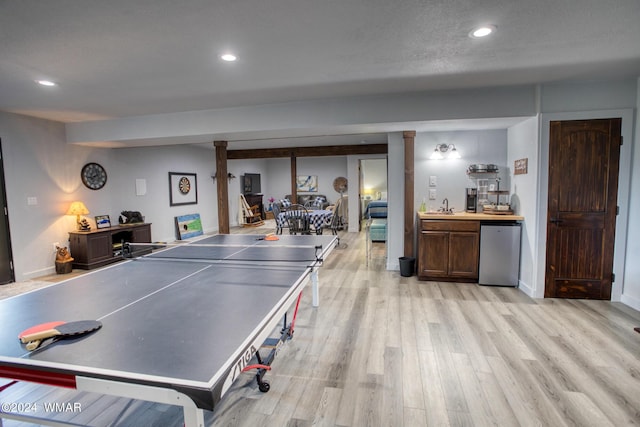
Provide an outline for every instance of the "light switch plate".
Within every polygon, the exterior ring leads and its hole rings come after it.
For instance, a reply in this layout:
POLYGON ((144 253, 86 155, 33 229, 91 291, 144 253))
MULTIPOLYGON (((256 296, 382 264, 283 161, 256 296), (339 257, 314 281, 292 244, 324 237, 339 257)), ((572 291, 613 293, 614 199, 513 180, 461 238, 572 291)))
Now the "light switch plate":
POLYGON ((435 200, 437 196, 436 189, 430 189, 429 192, 429 200, 435 200))
POLYGON ((437 184, 437 177, 435 176, 430 176, 429 179, 429 186, 431 187, 435 187, 437 184))

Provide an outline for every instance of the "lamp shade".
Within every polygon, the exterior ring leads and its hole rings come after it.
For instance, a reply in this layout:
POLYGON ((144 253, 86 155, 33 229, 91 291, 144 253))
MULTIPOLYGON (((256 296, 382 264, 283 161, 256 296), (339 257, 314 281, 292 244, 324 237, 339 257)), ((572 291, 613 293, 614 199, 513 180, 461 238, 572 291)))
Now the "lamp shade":
POLYGON ((83 202, 79 201, 74 201, 76 202, 72 202, 66 214, 69 215, 85 215, 89 214, 89 212, 83 202))
POLYGON ((430 157, 430 159, 435 160, 439 160, 444 158, 437 147, 436 148, 432 153, 430 157))
POLYGON ((430 157, 430 159, 439 160, 444 158, 443 153, 449 152, 447 158, 452 159, 457 159, 461 158, 461 157, 454 144, 446 144, 437 144, 433 152, 430 157))

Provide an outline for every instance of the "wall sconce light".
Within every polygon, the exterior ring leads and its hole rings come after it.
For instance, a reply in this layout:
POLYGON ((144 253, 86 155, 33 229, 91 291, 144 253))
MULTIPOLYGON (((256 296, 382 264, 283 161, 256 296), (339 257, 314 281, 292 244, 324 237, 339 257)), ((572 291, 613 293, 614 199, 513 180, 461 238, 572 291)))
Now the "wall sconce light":
MULTIPOLYGON (((83 202, 79 201, 74 201, 76 202, 72 202, 66 214, 69 215, 76 215, 77 229, 81 231, 86 231, 86 225, 81 221, 80 216, 90 214, 83 202)), ((82 220, 85 221, 87 220, 82 220)))
MULTIPOLYGON (((231 180, 236 178, 237 177, 230 172, 227 175, 228 181, 230 182, 231 180)), ((215 182, 216 178, 216 172, 214 172, 211 177, 215 182)))
POLYGON ((438 160, 444 158, 443 152, 444 153, 450 152, 447 158, 452 159, 457 159, 461 158, 461 157, 456 148, 454 144, 437 144, 433 152, 430 157, 430 159, 438 160))

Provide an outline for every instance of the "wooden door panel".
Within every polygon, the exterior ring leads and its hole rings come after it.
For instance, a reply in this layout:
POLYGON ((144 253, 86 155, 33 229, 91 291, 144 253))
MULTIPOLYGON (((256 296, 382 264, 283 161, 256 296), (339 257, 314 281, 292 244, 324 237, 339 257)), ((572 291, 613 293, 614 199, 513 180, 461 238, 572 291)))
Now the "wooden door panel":
POLYGON ((449 236, 449 275, 451 276, 478 279, 479 241, 479 236, 477 232, 451 232, 449 236))
POLYGON ((549 161, 549 190, 547 228, 547 259, 545 283, 545 297, 610 299, 612 282, 613 262, 621 127, 621 119, 603 119, 597 120, 552 122, 550 132, 549 161))
POLYGON ((555 274, 558 279, 568 278, 581 279, 592 279, 603 280, 603 271, 602 262, 599 261, 601 257, 603 241, 605 237, 602 229, 595 229, 591 230, 587 229, 562 229, 558 231, 557 244, 557 259, 561 262, 557 262, 555 274))
POLYGON ((112 242, 108 233, 102 233, 104 234, 91 235, 87 240, 87 251, 89 259, 97 260, 110 259, 113 255, 113 247, 112 242))
POLYGON ((608 128, 599 125, 597 129, 585 130, 580 127, 573 129, 567 129, 566 142, 560 145, 555 156, 558 162, 558 173, 563 181, 559 189, 558 208, 559 212, 602 212, 606 206, 608 181, 608 166, 610 158, 608 128))
POLYGON ((448 275, 449 234, 448 232, 430 231, 424 231, 422 235, 420 253, 424 254, 421 258, 419 267, 421 276, 439 276, 444 277, 448 275))
POLYGON ((602 285, 600 280, 585 280, 575 279, 567 280, 557 279, 555 284, 557 293, 565 298, 594 299, 609 299, 610 297, 606 297, 602 295, 602 285))

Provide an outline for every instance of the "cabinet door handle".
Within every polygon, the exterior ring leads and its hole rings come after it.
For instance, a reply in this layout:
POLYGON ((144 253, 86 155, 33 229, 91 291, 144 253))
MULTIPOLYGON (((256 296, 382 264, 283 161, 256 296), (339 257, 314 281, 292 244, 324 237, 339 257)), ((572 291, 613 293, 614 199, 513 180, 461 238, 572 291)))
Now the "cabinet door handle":
POLYGON ((550 221, 551 223, 558 224, 563 222, 563 220, 556 218, 551 218, 550 221))

